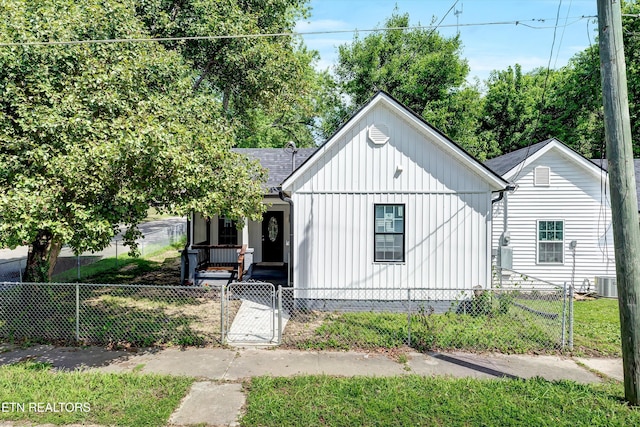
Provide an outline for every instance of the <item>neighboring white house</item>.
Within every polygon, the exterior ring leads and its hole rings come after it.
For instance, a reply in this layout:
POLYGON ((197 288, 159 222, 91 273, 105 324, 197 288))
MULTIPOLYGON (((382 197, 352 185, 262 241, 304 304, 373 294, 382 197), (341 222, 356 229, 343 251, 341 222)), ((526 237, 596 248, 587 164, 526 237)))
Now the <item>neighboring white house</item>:
MULTIPOLYGON (((515 191, 506 193, 509 241, 508 247, 512 248, 512 270, 560 285, 573 283, 577 290, 590 285, 592 290, 596 276, 615 276, 614 248, 608 190, 608 175, 606 171, 556 139, 550 139, 487 161, 486 165, 516 186, 515 191)), ((502 234, 504 230, 503 214, 504 200, 494 204, 493 241, 494 254, 498 253, 502 234)))
POLYGON ((199 248, 201 261, 212 263, 227 249, 220 244, 247 245, 255 264, 292 264, 290 282, 297 288, 367 289, 394 288, 397 292, 380 292, 331 294, 336 298, 407 299, 406 288, 413 287, 440 289, 470 289, 475 286, 489 287, 491 282, 491 242, 492 200, 508 186, 506 181, 386 93, 380 91, 327 141, 314 152, 301 151, 291 174, 291 157, 280 149, 246 151, 269 169, 269 187, 264 203, 272 203, 261 222, 251 222, 234 235, 230 221, 214 218, 208 221, 194 214, 191 226, 191 243, 206 243, 206 254, 199 248))

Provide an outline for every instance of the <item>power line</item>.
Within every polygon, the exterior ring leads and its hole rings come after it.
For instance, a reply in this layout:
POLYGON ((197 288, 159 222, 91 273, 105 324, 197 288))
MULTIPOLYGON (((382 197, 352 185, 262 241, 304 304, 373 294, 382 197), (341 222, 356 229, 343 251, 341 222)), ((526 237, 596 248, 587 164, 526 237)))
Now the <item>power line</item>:
POLYGON ((562 4, 562 0, 559 0, 556 17, 556 25, 554 28, 552 43, 547 67, 538 109, 530 140, 527 146, 524 159, 520 164, 518 171, 513 179, 513 183, 517 180, 524 167, 524 164, 529 156, 531 146, 539 125, 546 94, 547 86, 551 68, 551 63, 555 46, 558 24, 560 17, 560 13, 562 4))
MULTIPOLYGON (((556 55, 554 63, 554 68, 556 68, 557 63, 560 51, 560 45, 561 47, 563 41, 566 28, 567 27, 564 27, 560 38, 559 47, 556 52, 556 55)), ((565 19, 565 24, 566 24, 568 20, 568 16, 570 12, 572 4, 572 0, 570 0, 569 5, 567 9, 567 13, 565 19)))
MULTIPOLYGON (((433 27, 433 28, 428 35, 429 38, 437 29, 441 25, 444 20, 455 7, 459 0, 455 0, 451 7, 449 9, 444 15, 435 27, 433 27)), ((457 27, 458 27, 457 23, 456 26, 457 27)))
POLYGON ((398 30, 414 30, 421 29, 434 31, 438 28, 494 26, 505 25, 518 25, 537 30, 565 28, 585 19, 595 18, 598 16, 586 15, 567 18, 574 21, 559 26, 556 20, 556 26, 538 26, 530 23, 545 23, 550 18, 537 18, 522 20, 459 24, 440 25, 442 21, 437 25, 396 27, 385 28, 334 30, 299 32, 262 33, 226 35, 194 36, 167 37, 151 38, 125 38, 55 41, 9 42, 0 42, 0 47, 37 46, 73 45, 90 44, 135 43, 181 41, 215 40, 228 39, 246 39, 280 37, 299 37, 318 35, 352 33, 374 32, 398 30))

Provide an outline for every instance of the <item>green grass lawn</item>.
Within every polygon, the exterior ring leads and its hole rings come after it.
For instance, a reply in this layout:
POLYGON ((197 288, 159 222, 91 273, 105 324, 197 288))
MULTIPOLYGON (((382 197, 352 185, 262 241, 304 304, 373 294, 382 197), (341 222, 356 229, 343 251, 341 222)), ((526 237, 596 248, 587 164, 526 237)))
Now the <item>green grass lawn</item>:
POLYGON ((438 426, 625 426, 640 425, 640 412, 621 403, 623 393, 621 384, 583 385, 568 381, 552 382, 536 378, 528 380, 492 380, 435 378, 412 376, 385 378, 339 378, 324 376, 302 376, 291 378, 258 377, 246 382, 247 398, 246 413, 241 422, 243 426, 438 426))
MULTIPOLYGON (((147 274, 162 270, 164 262, 172 262, 178 258, 178 250, 184 248, 184 239, 169 246, 159 246, 155 248, 148 248, 144 256, 140 257, 132 257, 127 254, 120 254, 117 258, 113 257, 104 258, 94 263, 86 265, 80 267, 80 280, 78 280, 78 272, 76 268, 68 270, 56 275, 52 278, 52 282, 67 283, 65 282, 100 283, 130 283, 147 274)), ((161 284, 179 285, 179 269, 174 278, 173 283, 163 283, 161 284)))
POLYGON ((6 411, 0 411, 0 420, 9 421, 26 421, 37 424, 49 423, 59 425, 75 423, 129 426, 164 426, 193 382, 191 378, 155 375, 127 374, 112 374, 89 372, 66 372, 52 371, 48 364, 26 362, 13 365, 0 366, 0 403, 4 402, 6 411), (52 405, 49 411, 37 413, 38 403, 43 404, 42 408, 46 410, 46 403, 52 405), (5 405, 11 402, 23 405, 10 408, 5 405), (73 406, 59 404, 73 402, 73 406), (78 409, 76 402, 81 404, 78 409))
MULTIPOLYGON (((303 316, 307 326, 298 324, 295 315, 285 331, 284 341, 288 345, 303 349, 336 349, 340 350, 353 349, 399 348, 407 344, 420 351, 486 351, 510 354, 540 353, 556 353, 561 351, 561 317, 556 315, 562 312, 562 300, 535 300, 513 298, 508 308, 495 307, 487 313, 474 314, 461 314, 454 311, 443 314, 418 313, 411 316, 411 341, 407 340, 409 325, 407 315, 402 313, 357 312, 353 313, 329 313, 315 319, 311 316, 303 316)), ((621 356, 617 300, 605 299, 574 301, 574 355, 581 356, 614 357, 621 356)), ((568 331, 564 337, 568 343, 568 331)))
POLYGON ((620 325, 618 303, 618 299, 607 299, 603 298, 594 300, 576 301, 574 304, 574 353, 577 355, 591 355, 605 357, 621 357, 620 325))

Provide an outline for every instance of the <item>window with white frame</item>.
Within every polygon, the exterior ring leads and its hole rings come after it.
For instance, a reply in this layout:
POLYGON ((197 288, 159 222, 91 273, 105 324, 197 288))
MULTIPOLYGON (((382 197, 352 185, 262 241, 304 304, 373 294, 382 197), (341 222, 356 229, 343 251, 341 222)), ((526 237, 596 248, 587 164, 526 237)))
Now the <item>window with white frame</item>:
POLYGON ((564 221, 560 220, 554 220, 550 221, 546 220, 539 220, 537 223, 537 253, 538 263, 564 263, 564 221))
POLYGON ((404 248, 405 226, 404 205, 400 204, 374 204, 375 215, 374 258, 374 262, 404 262, 404 248))
POLYGON ((230 219, 224 217, 220 217, 218 224, 218 245, 236 245, 238 238, 238 231, 236 222, 230 219))

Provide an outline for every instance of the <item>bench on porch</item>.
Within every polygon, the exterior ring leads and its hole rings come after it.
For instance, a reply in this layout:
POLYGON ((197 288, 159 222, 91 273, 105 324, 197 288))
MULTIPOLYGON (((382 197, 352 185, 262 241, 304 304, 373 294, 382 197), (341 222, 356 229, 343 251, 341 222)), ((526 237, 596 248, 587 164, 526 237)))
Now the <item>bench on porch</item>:
POLYGON ((196 270, 196 275, 205 276, 207 272, 212 273, 220 273, 229 272, 229 282, 236 280, 241 280, 245 270, 245 256, 247 249, 247 245, 238 246, 236 245, 214 245, 198 244, 191 247, 198 252, 198 264, 196 270))

